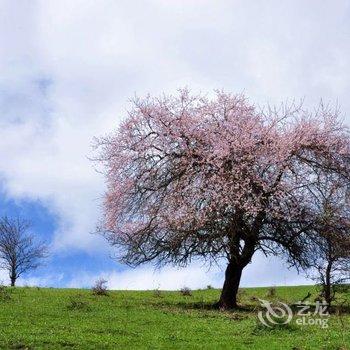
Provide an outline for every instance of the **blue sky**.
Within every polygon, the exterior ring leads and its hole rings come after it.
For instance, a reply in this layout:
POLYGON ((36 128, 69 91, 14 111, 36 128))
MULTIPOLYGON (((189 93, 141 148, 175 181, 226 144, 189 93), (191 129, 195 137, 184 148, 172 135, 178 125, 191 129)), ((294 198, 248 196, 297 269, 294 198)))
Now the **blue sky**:
MULTIPOLYGON (((304 99, 307 106, 314 106, 320 98, 340 105, 347 123, 349 122, 350 102, 348 95, 350 84, 350 5, 348 1, 227 1, 191 0, 163 1, 159 0, 129 1, 2 1, 1 2, 0 25, 0 214, 15 215, 19 214, 32 220, 33 230, 50 244, 51 255, 45 266, 23 277, 20 284, 75 287, 88 287, 100 276, 107 278, 111 288, 143 289, 148 288, 179 288, 185 285, 196 288, 210 284, 221 286, 224 265, 208 269, 196 261, 186 269, 179 270, 171 266, 155 271, 151 265, 130 269, 112 260, 109 256, 114 253, 102 238, 92 234, 100 216, 101 197, 104 191, 104 180, 90 162, 92 138, 115 129, 129 107, 128 99, 135 95, 171 93, 184 86, 206 93, 218 88, 237 93, 244 92, 255 104, 278 103, 287 99, 304 99)), ((243 285, 262 285, 306 283, 304 277, 287 270, 284 261, 257 256, 244 274, 243 285)), ((0 280, 7 281, 6 273, 0 270, 0 280)))

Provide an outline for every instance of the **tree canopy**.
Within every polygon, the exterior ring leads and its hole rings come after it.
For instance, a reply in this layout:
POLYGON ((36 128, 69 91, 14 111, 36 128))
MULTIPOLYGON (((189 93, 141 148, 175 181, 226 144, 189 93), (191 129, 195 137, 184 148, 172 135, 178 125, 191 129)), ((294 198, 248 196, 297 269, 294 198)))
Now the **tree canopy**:
POLYGON ((111 244, 120 248, 119 254, 123 262, 134 265, 153 260, 159 264, 170 263, 185 265, 196 256, 210 261, 226 257, 228 264, 221 303, 223 307, 235 307, 235 297, 243 268, 250 262, 254 253, 259 249, 268 254, 283 254, 293 263, 304 264, 304 254, 311 213, 308 209, 309 188, 318 172, 334 173, 347 178, 349 171, 349 135, 339 118, 338 113, 321 104, 313 114, 297 104, 286 105, 276 108, 258 109, 243 96, 217 92, 214 98, 193 95, 187 90, 181 90, 177 96, 165 96, 158 98, 135 99, 131 110, 116 132, 97 140, 100 152, 98 159, 104 164, 107 184, 104 205, 104 218, 101 230, 111 244))

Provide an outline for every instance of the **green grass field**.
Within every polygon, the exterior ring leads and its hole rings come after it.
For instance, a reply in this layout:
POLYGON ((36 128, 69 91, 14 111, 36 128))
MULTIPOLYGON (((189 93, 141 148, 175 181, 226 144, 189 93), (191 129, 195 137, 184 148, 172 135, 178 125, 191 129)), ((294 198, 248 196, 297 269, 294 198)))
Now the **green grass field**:
MULTIPOLYGON (((129 291, 111 291, 108 296, 95 296, 88 290, 66 289, 29 288, 7 289, 0 294, 0 349, 232 349, 236 350, 243 349, 350 349, 350 314, 331 315, 327 330, 317 326, 298 326, 294 323, 268 328, 258 322, 257 315, 259 304, 256 298, 279 300, 292 303, 302 299, 309 291, 316 295, 315 288, 310 286, 300 287, 277 287, 275 296, 268 298, 268 288, 243 289, 240 295, 241 303, 246 309, 234 312, 225 312, 211 309, 210 305, 219 298, 219 290, 195 290, 191 296, 183 296, 179 292, 129 291)), ((350 299, 349 293, 341 296, 350 299)))

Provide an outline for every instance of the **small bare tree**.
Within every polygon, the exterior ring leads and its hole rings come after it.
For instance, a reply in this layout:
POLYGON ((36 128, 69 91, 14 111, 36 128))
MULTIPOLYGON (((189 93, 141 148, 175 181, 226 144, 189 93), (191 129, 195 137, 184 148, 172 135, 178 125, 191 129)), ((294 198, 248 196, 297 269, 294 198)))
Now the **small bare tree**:
POLYGON ((11 283, 11 286, 15 286, 17 278, 29 270, 35 269, 41 264, 41 260, 47 257, 47 246, 43 243, 35 241, 34 235, 29 233, 30 223, 23 219, 19 218, 15 219, 11 219, 7 217, 0 218, 0 268, 8 271, 11 283))
POLYGON ((102 278, 99 278, 95 283, 93 287, 92 288, 92 292, 94 295, 107 296, 108 294, 107 283, 108 281, 102 278))
POLYGON ((330 307, 334 299, 338 286, 350 280, 350 209, 349 184, 338 177, 330 176, 318 176, 314 184, 310 189, 311 196, 310 201, 314 210, 314 222, 315 234, 310 245, 308 254, 310 271, 309 276, 318 282, 321 287, 321 296, 330 307))

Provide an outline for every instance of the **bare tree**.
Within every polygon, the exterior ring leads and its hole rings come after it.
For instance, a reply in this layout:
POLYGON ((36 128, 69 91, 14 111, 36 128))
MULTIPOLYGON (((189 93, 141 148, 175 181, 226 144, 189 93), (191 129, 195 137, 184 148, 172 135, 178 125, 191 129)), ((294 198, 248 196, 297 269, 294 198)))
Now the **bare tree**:
POLYGON ((309 270, 308 275, 319 283, 321 287, 321 295, 328 305, 330 307, 335 297, 336 291, 338 286, 350 280, 350 202, 348 184, 338 177, 334 176, 324 176, 318 176, 314 183, 310 188, 311 195, 310 200, 311 206, 314 212, 314 228, 315 232, 310 243, 308 256, 309 264, 309 270))
POLYGON ((41 260, 47 257, 47 247, 44 243, 36 242, 33 234, 29 233, 30 223, 22 218, 13 219, 6 217, 0 218, 0 268, 4 269, 8 271, 11 283, 11 286, 15 286, 16 281, 23 273, 36 268, 41 264, 41 260))

